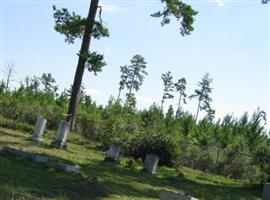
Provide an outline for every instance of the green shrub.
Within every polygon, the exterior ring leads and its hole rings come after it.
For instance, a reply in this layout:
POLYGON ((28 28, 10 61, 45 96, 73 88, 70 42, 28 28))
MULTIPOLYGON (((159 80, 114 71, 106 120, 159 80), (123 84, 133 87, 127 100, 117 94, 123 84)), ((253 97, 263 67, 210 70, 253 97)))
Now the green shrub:
POLYGON ((145 155, 148 153, 157 154, 160 158, 159 164, 162 165, 173 166, 178 158, 179 154, 179 149, 178 144, 174 139, 174 138, 159 134, 145 134, 143 135, 138 135, 132 138, 130 142, 126 144, 125 148, 124 146, 124 151, 126 155, 136 158, 141 158, 144 160, 145 155))
POLYGON ((216 156, 216 152, 213 150, 209 148, 204 148, 203 146, 195 145, 188 145, 186 146, 181 146, 181 151, 179 159, 179 164, 184 166, 200 170, 207 171, 214 171, 215 165, 216 156))
POLYGON ((241 179, 245 177, 245 175, 248 171, 250 166, 251 166, 251 162, 250 158, 244 155, 239 154, 235 154, 234 156, 228 159, 226 164, 224 166, 222 173, 223 175, 236 179, 241 179))
POLYGON ((28 124, 20 122, 17 122, 13 120, 8 119, 1 117, 0 118, 0 126, 4 128, 14 129, 15 130, 20 130, 25 132, 32 133, 34 131, 34 127, 28 124))

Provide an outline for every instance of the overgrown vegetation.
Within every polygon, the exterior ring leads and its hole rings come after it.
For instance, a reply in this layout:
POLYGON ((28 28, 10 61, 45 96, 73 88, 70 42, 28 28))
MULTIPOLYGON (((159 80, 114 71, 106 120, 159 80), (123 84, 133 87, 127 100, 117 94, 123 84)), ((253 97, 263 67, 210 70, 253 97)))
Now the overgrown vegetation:
MULTIPOLYGON (((270 142, 264 124, 266 120, 265 113, 258 109, 249 118, 248 113, 244 113, 242 117, 237 118, 229 114, 222 119, 215 121, 207 116, 196 123, 196 118, 190 113, 178 108, 177 114, 171 105, 165 114, 160 107, 154 104, 147 109, 141 110, 137 110, 134 105, 122 103, 120 97, 117 101, 112 97, 106 106, 99 106, 91 100, 91 97, 85 94, 82 86, 81 91, 77 114, 76 130, 86 136, 89 141, 100 143, 100 149, 107 149, 112 142, 121 142, 123 145, 123 154, 135 158, 133 159, 144 158, 146 153, 154 153, 161 157, 160 164, 170 166, 184 166, 209 172, 237 179, 248 179, 252 182, 265 182, 269 177, 270 165, 270 142)), ((60 120, 64 118, 68 105, 68 101, 70 94, 69 90, 59 91, 53 77, 49 74, 44 74, 40 77, 27 77, 18 89, 11 90, 7 90, 3 81, 0 90, 0 125, 3 127, 18 129, 31 132, 38 116, 42 115, 48 119, 47 129, 51 130, 55 130, 60 120)))

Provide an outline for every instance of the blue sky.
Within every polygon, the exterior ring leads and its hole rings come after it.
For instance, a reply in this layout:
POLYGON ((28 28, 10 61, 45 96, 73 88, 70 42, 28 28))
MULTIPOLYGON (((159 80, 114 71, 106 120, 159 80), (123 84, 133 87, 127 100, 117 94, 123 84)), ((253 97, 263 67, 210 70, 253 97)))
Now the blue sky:
MULTIPOLYGON (((140 54, 144 56, 147 62, 147 70, 149 74, 137 95, 138 108, 145 108, 154 102, 160 103, 162 95, 163 86, 161 78, 161 74, 171 70, 175 80, 185 77, 187 81, 187 93, 191 95, 204 74, 208 71, 213 80, 212 106, 216 111, 216 117, 221 117, 228 113, 234 113, 236 117, 241 115, 247 110, 250 114, 259 107, 270 114, 269 97, 269 26, 270 20, 269 5, 263 5, 259 1, 225 1, 221 0, 195 1, 187 1, 195 10, 199 11, 194 25, 195 31, 189 36, 181 37, 178 30, 178 24, 174 22, 167 26, 161 27, 159 19, 150 17, 150 14, 162 8, 160 1, 109 1, 102 1, 103 9, 103 18, 110 31, 110 37, 102 40, 97 40, 93 42, 92 50, 104 53, 107 64, 102 73, 96 76, 86 71, 83 81, 86 90, 98 104, 105 104, 111 95, 117 96, 120 71, 119 66, 127 64, 134 54, 140 54)), ((1 68, 9 60, 13 60, 16 64, 16 73, 12 87, 16 87, 25 76, 40 76, 43 72, 52 73, 61 89, 68 87, 72 84, 78 57, 76 55, 82 42, 78 39, 74 45, 64 44, 64 37, 55 32, 53 28, 54 24, 52 6, 65 7, 79 14, 86 16, 88 9, 89 1, 44 1, 2 0, 1 20, 2 24, 1 33, 1 68)), ((191 100, 183 108, 195 114, 197 104, 196 100, 191 100)), ((177 99, 165 101, 165 107, 171 104, 176 108, 177 99)))

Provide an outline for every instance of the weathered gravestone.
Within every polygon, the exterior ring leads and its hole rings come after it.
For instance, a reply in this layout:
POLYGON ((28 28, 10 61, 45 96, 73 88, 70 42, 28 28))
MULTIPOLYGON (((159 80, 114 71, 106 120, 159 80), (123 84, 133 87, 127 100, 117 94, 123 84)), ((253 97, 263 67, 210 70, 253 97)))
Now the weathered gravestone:
POLYGON ((48 161, 48 157, 37 155, 32 155, 34 156, 30 156, 31 160, 35 161, 33 162, 42 163, 47 163, 48 161))
POLYGON ((74 173, 79 173, 80 171, 80 166, 78 165, 73 165, 61 163, 60 163, 55 166, 59 169, 63 170, 67 172, 74 173))
POLYGON ((262 197, 263 195, 263 200, 270 200, 270 183, 265 183, 263 189, 263 194, 262 197))
POLYGON ((157 155, 153 154, 146 154, 143 166, 143 170, 152 174, 155 174, 156 173, 157 165, 158 167, 159 157, 157 155))
POLYGON ((44 140, 42 138, 45 128, 47 121, 45 118, 40 116, 41 117, 38 117, 35 127, 34 131, 32 135, 32 140, 36 141, 40 141, 44 140))
POLYGON ((187 196, 182 193, 177 193, 169 191, 161 190, 159 194, 159 200, 199 200, 195 198, 190 196, 187 196))
POLYGON ((121 144, 119 143, 112 143, 109 148, 108 152, 108 156, 104 159, 107 161, 109 161, 116 162, 118 160, 121 149, 121 144))
POLYGON ((67 148, 66 142, 69 132, 69 123, 63 120, 61 120, 58 127, 56 139, 51 143, 52 146, 58 148, 67 148))

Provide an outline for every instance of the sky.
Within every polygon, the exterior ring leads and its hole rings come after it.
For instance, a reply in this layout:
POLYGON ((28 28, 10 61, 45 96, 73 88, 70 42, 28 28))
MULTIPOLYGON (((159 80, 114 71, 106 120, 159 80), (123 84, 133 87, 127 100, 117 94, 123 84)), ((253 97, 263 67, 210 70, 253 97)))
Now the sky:
MULTIPOLYGON (((270 42, 269 38, 270 16, 270 5, 261 4, 261 0, 186 0, 199 14, 195 17, 194 30, 191 35, 183 37, 179 34, 179 24, 173 20, 171 24, 160 27, 160 19, 150 17, 150 14, 163 8, 159 0, 139 0, 135 1, 129 0, 105 0, 100 2, 103 8, 102 18, 110 31, 110 37, 99 40, 94 40, 90 50, 104 54, 107 66, 96 76, 86 71, 82 80, 87 93, 99 104, 105 105, 111 95, 117 96, 120 78, 120 66, 128 64, 133 55, 138 54, 143 55, 147 63, 147 70, 148 74, 140 90, 136 93, 137 101, 137 107, 141 109, 149 107, 154 102, 160 104, 162 96, 163 86, 161 74, 171 70, 175 82, 184 76, 187 81, 187 95, 193 94, 203 75, 208 72, 213 80, 211 86, 214 90, 211 94, 213 101, 211 105, 216 111, 216 119, 232 113, 238 118, 246 111, 251 114, 259 107, 270 116, 270 105, 269 54, 270 42)), ((80 48, 81 40, 76 40, 74 44, 65 44, 63 35, 55 32, 52 6, 55 5, 59 8, 64 7, 86 17, 89 6, 89 0, 65 0, 38 0, 34 1, 28 0, 1 0, 1 71, 1 79, 5 78, 3 70, 7 61, 12 60, 16 65, 16 72, 12 86, 17 88, 21 80, 28 75, 33 76, 40 76, 44 73, 51 73, 56 80, 61 90, 69 88, 72 83, 78 59, 77 54, 80 48)), ((183 105, 183 109, 195 114, 198 102, 194 99, 183 105)), ((165 109, 171 104, 176 108, 178 95, 174 99, 165 101, 165 109)), ((270 127, 270 117, 268 117, 268 130, 270 127)), ((205 113, 201 112, 199 117, 203 117, 205 113)))

